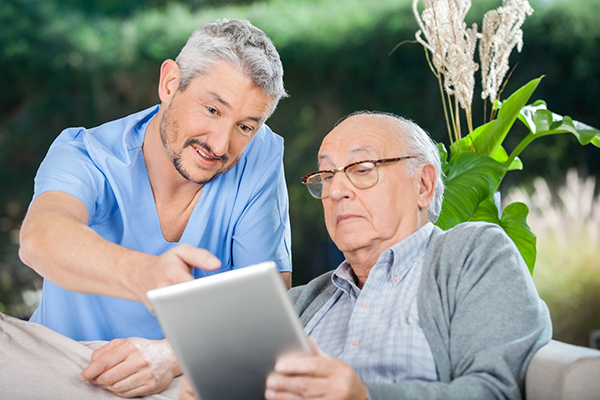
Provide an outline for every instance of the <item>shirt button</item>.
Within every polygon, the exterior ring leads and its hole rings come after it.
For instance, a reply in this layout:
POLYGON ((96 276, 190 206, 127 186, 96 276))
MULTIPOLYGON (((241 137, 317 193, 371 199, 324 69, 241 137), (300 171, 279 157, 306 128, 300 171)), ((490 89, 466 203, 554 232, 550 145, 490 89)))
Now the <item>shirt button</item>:
POLYGON ((393 279, 396 283, 397 282, 400 280, 400 277, 396 275, 396 276, 393 277, 393 279))
POLYGON ((362 307, 366 309, 370 307, 370 303, 367 301, 366 301, 362 303, 362 307))
POLYGON ((353 339, 352 341, 352 345, 354 346, 358 346, 360 342, 360 340, 358 339, 353 339))

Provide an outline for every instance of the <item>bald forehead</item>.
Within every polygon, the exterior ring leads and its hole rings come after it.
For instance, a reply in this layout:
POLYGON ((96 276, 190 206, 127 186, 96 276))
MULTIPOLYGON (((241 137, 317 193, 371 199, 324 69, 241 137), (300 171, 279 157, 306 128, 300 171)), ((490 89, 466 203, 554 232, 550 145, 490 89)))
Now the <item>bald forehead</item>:
POLYGON ((403 133, 407 128, 403 122, 390 116, 384 115, 376 115, 363 114, 350 117, 343 121, 330 132, 323 140, 319 154, 319 158, 328 157, 333 150, 350 152, 373 151, 380 153, 380 157, 390 157, 395 156, 402 149, 404 141, 403 133))

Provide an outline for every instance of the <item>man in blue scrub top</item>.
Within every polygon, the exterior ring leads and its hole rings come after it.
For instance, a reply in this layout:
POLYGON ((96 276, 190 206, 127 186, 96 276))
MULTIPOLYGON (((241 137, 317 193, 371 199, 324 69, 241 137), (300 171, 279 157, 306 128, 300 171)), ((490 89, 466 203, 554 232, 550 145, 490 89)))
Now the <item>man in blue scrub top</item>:
POLYGON ((82 372, 82 378, 126 398, 160 392, 181 372, 156 320, 145 305, 145 294, 149 290, 268 260, 275 261, 288 287, 291 283, 291 261, 288 201, 282 163, 283 140, 263 124, 286 94, 283 85, 283 70, 277 51, 268 37, 248 22, 222 20, 201 27, 194 32, 175 61, 167 59, 161 66, 158 90, 160 105, 92 129, 73 128, 63 131, 53 143, 36 176, 34 197, 22 226, 20 255, 23 262, 45 277, 42 301, 31 319, 77 341, 112 340, 94 353, 91 364, 82 372))

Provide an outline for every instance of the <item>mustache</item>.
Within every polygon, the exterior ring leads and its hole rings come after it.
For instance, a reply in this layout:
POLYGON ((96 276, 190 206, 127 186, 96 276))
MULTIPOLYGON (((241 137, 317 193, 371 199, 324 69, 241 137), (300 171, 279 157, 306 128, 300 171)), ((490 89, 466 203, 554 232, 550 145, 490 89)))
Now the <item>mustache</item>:
POLYGON ((184 148, 185 147, 190 146, 192 145, 196 147, 200 147, 212 157, 213 157, 219 160, 223 163, 228 163, 226 162, 230 159, 229 158, 226 154, 219 156, 216 155, 209 145, 204 142, 203 142, 196 138, 191 138, 186 141, 184 148))

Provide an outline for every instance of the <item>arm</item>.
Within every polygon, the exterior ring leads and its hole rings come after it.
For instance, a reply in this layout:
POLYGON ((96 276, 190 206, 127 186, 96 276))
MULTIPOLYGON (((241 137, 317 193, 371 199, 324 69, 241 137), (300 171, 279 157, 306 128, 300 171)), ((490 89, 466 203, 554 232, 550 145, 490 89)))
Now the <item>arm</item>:
POLYGON ((104 239, 87 226, 88 218, 87 208, 78 198, 63 192, 51 191, 40 194, 32 203, 21 228, 19 254, 24 263, 32 268, 45 278, 68 290, 85 293, 107 295, 137 301, 146 302, 145 294, 148 290, 193 279, 191 272, 193 266, 205 269, 217 269, 220 265, 220 261, 205 250, 182 245, 160 256, 154 256, 125 248, 104 239))

